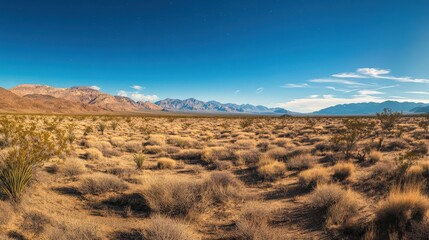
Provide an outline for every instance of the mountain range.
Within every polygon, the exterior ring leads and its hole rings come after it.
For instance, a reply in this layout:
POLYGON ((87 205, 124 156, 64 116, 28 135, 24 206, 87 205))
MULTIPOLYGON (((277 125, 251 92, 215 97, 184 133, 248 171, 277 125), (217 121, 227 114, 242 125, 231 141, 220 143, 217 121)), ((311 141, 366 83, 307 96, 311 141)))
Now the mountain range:
MULTIPOLYGON (((127 113, 134 112, 187 112, 210 113, 222 113, 272 115, 301 115, 298 113, 292 112, 282 108, 271 108, 260 105, 224 103, 213 101, 206 102, 191 98, 182 100, 168 98, 154 103, 147 101, 135 101, 130 98, 121 96, 114 96, 89 87, 54 88, 56 87, 33 84, 24 84, 15 87, 8 90, 0 87, 0 112, 33 113, 58 113, 81 114, 127 113)), ((407 113, 429 113, 429 104, 410 102, 385 101, 381 103, 376 103, 372 102, 364 103, 342 104, 330 107, 306 115, 371 115, 383 111, 384 108, 389 108, 395 111, 407 113)))

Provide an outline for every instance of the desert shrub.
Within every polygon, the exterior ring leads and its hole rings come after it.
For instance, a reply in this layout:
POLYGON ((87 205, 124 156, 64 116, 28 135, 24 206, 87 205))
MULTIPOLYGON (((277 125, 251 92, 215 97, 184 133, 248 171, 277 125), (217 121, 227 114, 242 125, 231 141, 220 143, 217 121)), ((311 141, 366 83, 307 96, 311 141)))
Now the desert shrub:
POLYGON ((155 145, 147 145, 149 146, 145 146, 143 151, 145 152, 143 153, 150 154, 159 154, 163 152, 163 147, 155 145))
POLYGON ((255 145, 255 140, 247 139, 240 139, 242 140, 238 140, 234 143, 234 147, 242 149, 250 149, 254 148, 256 144, 255 145))
POLYGON ((98 232, 96 225, 91 223, 80 220, 65 219, 55 224, 54 223, 54 227, 50 229, 46 235, 46 239, 65 240, 97 240, 101 239, 98 232))
POLYGON ((162 146, 164 145, 166 141, 166 137, 163 135, 150 135, 149 139, 147 140, 147 144, 152 145, 162 146))
POLYGON ((204 199, 210 202, 215 203, 225 203, 232 200, 237 199, 243 199, 247 197, 245 191, 245 187, 242 182, 236 178, 230 172, 222 171, 220 172, 215 172, 210 175, 204 182, 202 188, 203 186, 203 191, 204 199))
POLYGON ((382 150, 387 151, 392 151, 403 150, 408 148, 408 143, 404 140, 399 138, 395 138, 393 139, 387 139, 383 145, 382 150))
POLYGON ((281 177, 285 174, 286 168, 286 167, 285 163, 265 157, 260 160, 258 164, 257 170, 257 174, 262 178, 266 180, 274 180, 281 177))
POLYGON ((290 152, 286 149, 281 147, 277 147, 272 149, 271 149, 267 151, 264 155, 270 158, 281 161, 286 161, 289 153, 290 152))
POLYGON ((336 151, 339 151, 345 154, 346 158, 352 157, 353 150, 355 151, 357 143, 361 140, 368 136, 369 133, 374 126, 374 124, 359 120, 354 119, 350 120, 351 119, 347 119, 343 121, 344 127, 340 129, 335 133, 331 139, 332 145, 336 151))
POLYGON ((303 171, 299 173, 298 178, 300 185, 301 185, 307 188, 311 188, 316 186, 317 184, 321 184, 329 182, 330 176, 330 175, 327 169, 322 167, 317 167, 303 171))
POLYGON ((230 169, 232 167, 232 163, 228 161, 222 161, 216 160, 210 165, 211 169, 219 170, 223 171, 224 170, 230 169))
POLYGON ((258 143, 257 143, 256 147, 262 152, 266 152, 267 151, 269 146, 269 142, 267 141, 263 141, 258 143))
POLYGON ((212 163, 217 160, 229 160, 233 158, 233 156, 232 152, 228 149, 224 147, 210 147, 204 149, 202 155, 202 160, 203 160, 208 163, 212 163))
POLYGON ((290 158, 287 162, 287 167, 292 170, 301 170, 310 168, 314 166, 317 161, 317 157, 314 156, 308 153, 304 153, 304 154, 297 155, 293 157, 290 158))
POLYGON ((174 158, 184 160, 201 160, 202 156, 202 151, 198 149, 186 149, 182 150, 176 154, 175 153, 174 158))
POLYGON ((394 112, 390 109, 389 108, 385 108, 382 113, 377 113, 377 118, 380 122, 382 129, 386 131, 392 131, 399 120, 402 116, 402 114, 398 112, 394 112))
POLYGON ((7 202, 1 201, 0 199, 0 226, 3 225, 5 225, 9 223, 13 215, 13 209, 11 205, 7 202))
POLYGON ((261 154, 258 150, 239 150, 234 153, 236 161, 237 164, 240 165, 242 164, 251 165, 253 166, 259 161, 261 154))
POLYGON ((138 153, 142 152, 143 148, 142 143, 140 141, 132 140, 133 141, 129 141, 125 143, 125 147, 128 152, 133 153, 138 153))
POLYGON ((199 206, 201 199, 201 190, 200 183, 182 180, 172 177, 155 179, 147 184, 147 186, 142 193, 152 213, 162 214, 164 215, 171 216, 192 217, 201 210, 199 206))
POLYGON ((422 156, 427 154, 428 152, 428 147, 426 143, 424 142, 418 142, 411 150, 411 152, 417 155, 421 155, 422 156))
POLYGON ((369 155, 369 161, 372 163, 376 163, 382 160, 383 158, 382 153, 379 151, 371 151, 369 155))
POLYGON ((274 229, 269 226, 268 222, 271 211, 266 209, 268 208, 260 203, 254 202, 248 202, 244 207, 241 215, 239 219, 237 220, 236 225, 237 230, 234 234, 234 239, 266 239, 279 240, 283 238, 284 236, 277 233, 274 229))
POLYGON ((158 169, 174 169, 176 166, 176 161, 172 159, 168 158, 159 158, 157 161, 157 165, 158 169))
POLYGON ((338 163, 332 167, 333 174, 333 178, 336 180, 342 181, 351 178, 355 171, 355 167, 353 163, 349 162, 340 162, 342 163, 338 163))
POLYGON ((386 199, 380 202, 375 211, 378 233, 380 238, 386 237, 386 229, 388 229, 396 232, 401 236, 405 233, 407 226, 414 222, 421 222, 425 216, 429 206, 429 199, 421 192, 422 184, 417 182, 409 182, 399 186, 393 187, 386 199))
POLYGON ((125 145, 125 139, 121 137, 112 137, 110 138, 110 142, 113 146, 117 147, 121 147, 125 145))
POLYGON ((147 227, 145 228, 144 233, 146 239, 157 240, 196 240, 201 239, 190 227, 190 226, 178 220, 164 217, 157 215, 150 219, 147 227))
POLYGON ((113 131, 115 131, 117 129, 118 125, 119 125, 117 121, 112 121, 110 125, 113 131))
POLYGON ((135 162, 136 166, 137 169, 140 170, 143 168, 143 165, 146 159, 146 157, 142 154, 134 154, 133 157, 133 161, 135 162))
POLYGON ((65 161, 65 163, 61 166, 60 170, 65 176, 72 177, 79 175, 85 172, 85 167, 81 160, 75 159, 69 159, 65 161))
POLYGON ((184 137, 174 136, 170 136, 172 137, 168 138, 167 143, 181 148, 195 148, 199 146, 199 144, 197 140, 189 137, 184 137))
POLYGON ((128 188, 125 183, 115 176, 109 174, 99 173, 95 173, 90 175, 84 176, 81 180, 79 188, 78 188, 81 193, 86 194, 100 194, 108 192, 116 192, 124 190, 128 188))
POLYGON ((37 235, 43 233, 46 228, 46 225, 51 223, 51 219, 46 215, 41 212, 37 211, 31 211, 23 214, 23 222, 21 225, 22 229, 29 231, 37 235))
POLYGON ((83 155, 84 158, 88 160, 97 160, 101 159, 103 155, 101 151, 95 148, 89 148, 87 149, 86 149, 84 154, 83 155))

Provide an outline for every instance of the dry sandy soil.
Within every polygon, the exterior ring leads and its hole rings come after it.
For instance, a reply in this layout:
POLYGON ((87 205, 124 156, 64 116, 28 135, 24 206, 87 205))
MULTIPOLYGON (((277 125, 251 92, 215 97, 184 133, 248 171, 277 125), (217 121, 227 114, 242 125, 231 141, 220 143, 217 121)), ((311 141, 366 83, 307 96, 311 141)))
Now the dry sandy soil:
POLYGON ((429 137, 425 117, 404 117, 397 120, 392 128, 384 127, 378 118, 262 118, 94 116, 0 115, 2 130, 0 134, 2 155, 4 160, 15 146, 6 142, 7 123, 28 125, 35 124, 35 131, 48 132, 53 136, 60 133, 66 142, 61 151, 36 166, 32 177, 22 196, 15 201, 5 193, 0 203, 0 238, 10 239, 255 239, 416 239, 429 234, 426 212, 429 207, 427 195, 426 179, 429 175, 429 163, 426 159, 429 137))

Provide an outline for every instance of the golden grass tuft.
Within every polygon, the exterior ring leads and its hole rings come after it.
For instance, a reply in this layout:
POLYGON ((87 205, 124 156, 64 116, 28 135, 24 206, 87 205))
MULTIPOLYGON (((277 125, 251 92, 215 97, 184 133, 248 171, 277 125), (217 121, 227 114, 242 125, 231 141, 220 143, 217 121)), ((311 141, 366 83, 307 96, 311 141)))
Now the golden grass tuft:
POLYGON ((308 153, 302 153, 304 154, 299 154, 290 158, 287 162, 287 165, 288 169, 293 170, 300 170, 307 169, 312 167, 316 164, 317 160, 317 157, 312 155, 308 153))
POLYGON ((328 169, 321 167, 316 167, 311 169, 310 169, 300 172, 298 176, 298 180, 301 186, 305 187, 306 188, 310 188, 314 187, 318 184, 321 184, 328 183, 330 179, 330 175, 328 169))
POLYGON ((349 162, 340 162, 342 163, 338 163, 332 167, 333 175, 333 179, 336 180, 343 181, 347 179, 351 179, 353 176, 356 170, 356 168, 353 163, 349 162))
POLYGON ((94 174, 83 176, 78 189, 81 193, 86 194, 100 194, 108 192, 118 192, 124 190, 128 188, 126 184, 121 180, 117 177, 109 174, 99 173, 92 173, 94 174))
POLYGON ((285 163, 265 157, 259 161, 257 169, 257 174, 262 178, 266 180, 274 180, 281 177, 285 174, 286 168, 286 167, 285 163))
POLYGON ((164 158, 159 158, 157 161, 157 168, 160 169, 174 169, 176 166, 176 161, 170 158, 168 158, 162 157, 164 158))

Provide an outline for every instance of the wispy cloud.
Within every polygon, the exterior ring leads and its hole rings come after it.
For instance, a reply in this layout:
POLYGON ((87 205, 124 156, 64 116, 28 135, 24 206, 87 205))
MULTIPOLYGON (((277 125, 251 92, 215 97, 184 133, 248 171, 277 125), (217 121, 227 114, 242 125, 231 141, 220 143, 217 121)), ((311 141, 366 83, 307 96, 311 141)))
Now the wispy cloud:
POLYGON ((404 93, 414 94, 427 95, 429 95, 429 92, 423 91, 409 91, 407 92, 404 93))
POLYGON ((280 86, 283 88, 305 88, 310 86, 306 83, 302 83, 304 84, 287 84, 280 86))
POLYGON ((364 84, 353 81, 341 79, 335 79, 325 78, 327 79, 321 78, 323 79, 315 79, 309 80, 310 82, 317 83, 332 83, 348 85, 366 85, 364 84))
POLYGON ((241 90, 235 90, 234 94, 238 94, 240 91, 241 90))
POLYGON ((256 89, 256 93, 258 94, 263 92, 264 88, 261 87, 256 89))
POLYGON ((369 68, 358 68, 355 73, 340 73, 331 75, 334 77, 341 78, 365 78, 382 79, 396 81, 400 82, 419 83, 429 83, 429 79, 419 78, 414 78, 407 76, 403 77, 399 77, 388 75, 386 75, 391 73, 391 71, 387 69, 369 68))
POLYGON ((360 90, 357 92, 361 95, 380 95, 385 93, 374 90, 360 90))
POLYGON ((128 97, 128 93, 127 92, 123 90, 119 90, 117 93, 118 96, 124 97, 128 97))
POLYGON ((144 89, 144 87, 138 85, 134 85, 130 87, 134 89, 136 89, 134 90, 140 91, 144 89))
POLYGON ((98 91, 102 89, 98 86, 90 86, 89 88, 93 89, 98 91))
POLYGON ((348 93, 353 92, 359 90, 357 89, 349 89, 351 90, 343 89, 339 89, 332 86, 327 86, 326 88, 334 91, 348 93))

